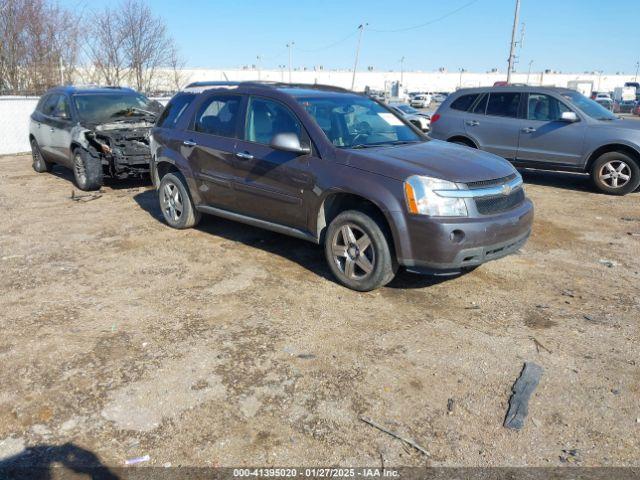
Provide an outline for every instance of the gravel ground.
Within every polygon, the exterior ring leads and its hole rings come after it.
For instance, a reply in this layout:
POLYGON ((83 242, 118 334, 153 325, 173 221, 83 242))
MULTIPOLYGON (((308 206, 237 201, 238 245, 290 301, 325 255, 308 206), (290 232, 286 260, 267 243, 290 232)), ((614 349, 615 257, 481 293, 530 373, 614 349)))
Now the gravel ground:
POLYGON ((640 465, 640 354, 638 321, 640 309, 640 193, 618 198, 594 193, 583 175, 526 172, 527 191, 537 207, 533 236, 520 253, 483 266, 465 276, 441 279, 402 274, 388 287, 366 295, 350 291, 332 282, 320 249, 312 244, 209 216, 194 230, 176 232, 162 223, 155 193, 145 183, 121 182, 105 187, 99 199, 72 201, 71 173, 57 166, 52 174, 35 174, 28 156, 0 157, 0 205, 4 215, 0 232, 0 329, 0 460, 29 448, 71 445, 113 467, 129 458, 150 455, 149 465, 337 465, 473 466, 640 465), (531 400, 524 430, 510 431, 502 426, 512 385, 527 360, 540 364, 545 372, 531 400), (359 420, 361 415, 414 440, 431 454, 427 456, 359 420))

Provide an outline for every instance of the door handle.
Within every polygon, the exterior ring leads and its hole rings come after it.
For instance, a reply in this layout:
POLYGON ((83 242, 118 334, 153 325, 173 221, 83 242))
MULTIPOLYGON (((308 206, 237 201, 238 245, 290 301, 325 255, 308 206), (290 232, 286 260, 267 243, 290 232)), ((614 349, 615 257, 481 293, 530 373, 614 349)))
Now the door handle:
POLYGON ((530 127, 525 127, 527 128, 523 128, 522 131, 524 133, 531 133, 536 132, 536 128, 530 127))
POLYGON ((471 126, 477 126, 479 125, 479 121, 473 120, 469 121, 465 121, 466 125, 471 126))
POLYGON ((197 146, 197 143, 193 141, 187 140, 185 140, 182 142, 184 146, 191 147, 193 147, 197 146))
POLYGON ((248 153, 244 152, 238 152, 234 155, 239 158, 245 160, 251 160, 255 157, 254 156, 248 153))
POLYGON ((50 131, 53 132, 56 130, 52 127, 50 127, 50 131))
POLYGON ((40 128, 41 127, 41 123, 38 122, 37 124, 37 128, 40 128))

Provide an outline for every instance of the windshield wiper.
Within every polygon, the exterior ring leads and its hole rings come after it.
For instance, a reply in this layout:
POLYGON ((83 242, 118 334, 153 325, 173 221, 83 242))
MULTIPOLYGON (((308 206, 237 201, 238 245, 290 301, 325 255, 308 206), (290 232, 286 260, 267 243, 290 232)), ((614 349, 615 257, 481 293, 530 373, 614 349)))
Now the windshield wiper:
POLYGON ((125 116, 130 116, 136 113, 143 116, 151 116, 155 117, 158 115, 155 113, 150 111, 135 107, 132 107, 118 111, 111 115, 112 117, 125 116))

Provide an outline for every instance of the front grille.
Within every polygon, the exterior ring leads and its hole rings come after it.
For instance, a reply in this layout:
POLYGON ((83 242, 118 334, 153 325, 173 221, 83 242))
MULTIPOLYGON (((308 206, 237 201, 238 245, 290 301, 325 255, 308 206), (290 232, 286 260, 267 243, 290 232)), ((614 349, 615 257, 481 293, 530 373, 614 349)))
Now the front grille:
POLYGON ((516 178, 517 174, 515 173, 508 176, 496 179, 471 182, 467 183, 467 187, 471 190, 501 185, 510 181, 516 178))
POLYGON ((479 197, 475 199, 477 210, 482 215, 487 215, 501 213, 512 209, 523 203, 525 199, 524 189, 518 188, 508 195, 507 196, 501 195, 483 197, 479 197))

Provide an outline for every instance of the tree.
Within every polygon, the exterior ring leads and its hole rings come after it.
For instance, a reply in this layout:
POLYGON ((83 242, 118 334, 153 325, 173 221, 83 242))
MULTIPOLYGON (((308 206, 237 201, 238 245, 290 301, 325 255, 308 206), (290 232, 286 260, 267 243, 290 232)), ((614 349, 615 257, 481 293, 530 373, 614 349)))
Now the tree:
POLYGON ((77 59, 78 49, 78 20, 73 13, 45 0, 0 0, 0 89, 12 91, 28 91, 38 93, 54 85, 71 81, 77 59))
POLYGON ((85 40, 86 54, 90 62, 90 66, 97 74, 91 78, 98 77, 108 85, 119 86, 128 75, 127 64, 124 46, 125 42, 125 33, 120 15, 114 10, 108 7, 102 11, 91 16, 91 20, 87 29, 88 34, 85 40))

